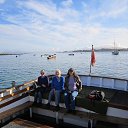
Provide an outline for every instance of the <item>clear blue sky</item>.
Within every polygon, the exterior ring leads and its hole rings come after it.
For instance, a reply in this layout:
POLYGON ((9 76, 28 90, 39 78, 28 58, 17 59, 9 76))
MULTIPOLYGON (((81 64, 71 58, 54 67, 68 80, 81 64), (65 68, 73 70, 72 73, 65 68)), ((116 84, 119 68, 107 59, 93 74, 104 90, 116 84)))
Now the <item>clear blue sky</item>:
POLYGON ((104 47, 112 47, 115 39, 117 46, 122 47, 128 47, 128 0, 0 0, 0 51, 37 51, 58 51, 80 49, 87 49, 91 48, 91 44, 93 44, 95 48, 104 47))

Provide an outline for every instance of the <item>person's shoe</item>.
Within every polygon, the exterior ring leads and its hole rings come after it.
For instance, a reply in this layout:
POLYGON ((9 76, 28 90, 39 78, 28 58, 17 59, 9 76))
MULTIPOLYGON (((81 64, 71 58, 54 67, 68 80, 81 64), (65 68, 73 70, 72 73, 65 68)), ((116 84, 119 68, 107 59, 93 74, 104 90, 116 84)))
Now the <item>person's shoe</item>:
POLYGON ((60 108, 58 104, 55 108, 56 111, 59 111, 60 109, 60 108))
POLYGON ((71 110, 72 115, 73 114, 76 114, 76 111, 75 110, 71 110))

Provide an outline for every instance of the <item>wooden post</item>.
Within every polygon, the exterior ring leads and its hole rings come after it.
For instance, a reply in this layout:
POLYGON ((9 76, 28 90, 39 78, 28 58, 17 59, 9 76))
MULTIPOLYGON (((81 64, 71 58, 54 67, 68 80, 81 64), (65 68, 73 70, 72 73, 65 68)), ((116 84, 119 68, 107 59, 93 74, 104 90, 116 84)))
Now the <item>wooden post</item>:
POLYGON ((29 108, 30 112, 30 118, 32 118, 32 107, 29 108))
POLYGON ((56 124, 59 124, 59 114, 60 113, 56 112, 56 124))

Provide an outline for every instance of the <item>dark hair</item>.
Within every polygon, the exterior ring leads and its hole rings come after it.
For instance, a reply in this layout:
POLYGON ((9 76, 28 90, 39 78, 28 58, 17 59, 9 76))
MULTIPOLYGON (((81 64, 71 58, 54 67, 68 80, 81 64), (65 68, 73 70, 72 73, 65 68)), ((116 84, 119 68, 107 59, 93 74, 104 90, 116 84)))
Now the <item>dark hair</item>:
POLYGON ((69 72, 73 72, 73 76, 76 77, 77 76, 75 70, 72 68, 71 67, 68 71, 67 76, 69 77, 70 76, 69 72))

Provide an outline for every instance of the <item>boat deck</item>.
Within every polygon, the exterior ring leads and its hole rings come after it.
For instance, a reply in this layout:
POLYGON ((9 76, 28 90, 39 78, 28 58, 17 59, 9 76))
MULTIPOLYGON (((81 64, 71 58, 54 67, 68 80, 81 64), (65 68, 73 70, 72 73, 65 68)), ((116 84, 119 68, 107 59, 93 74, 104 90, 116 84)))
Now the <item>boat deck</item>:
POLYGON ((18 118, 14 120, 5 126, 1 128, 54 128, 46 125, 40 124, 26 120, 25 120, 18 118))

